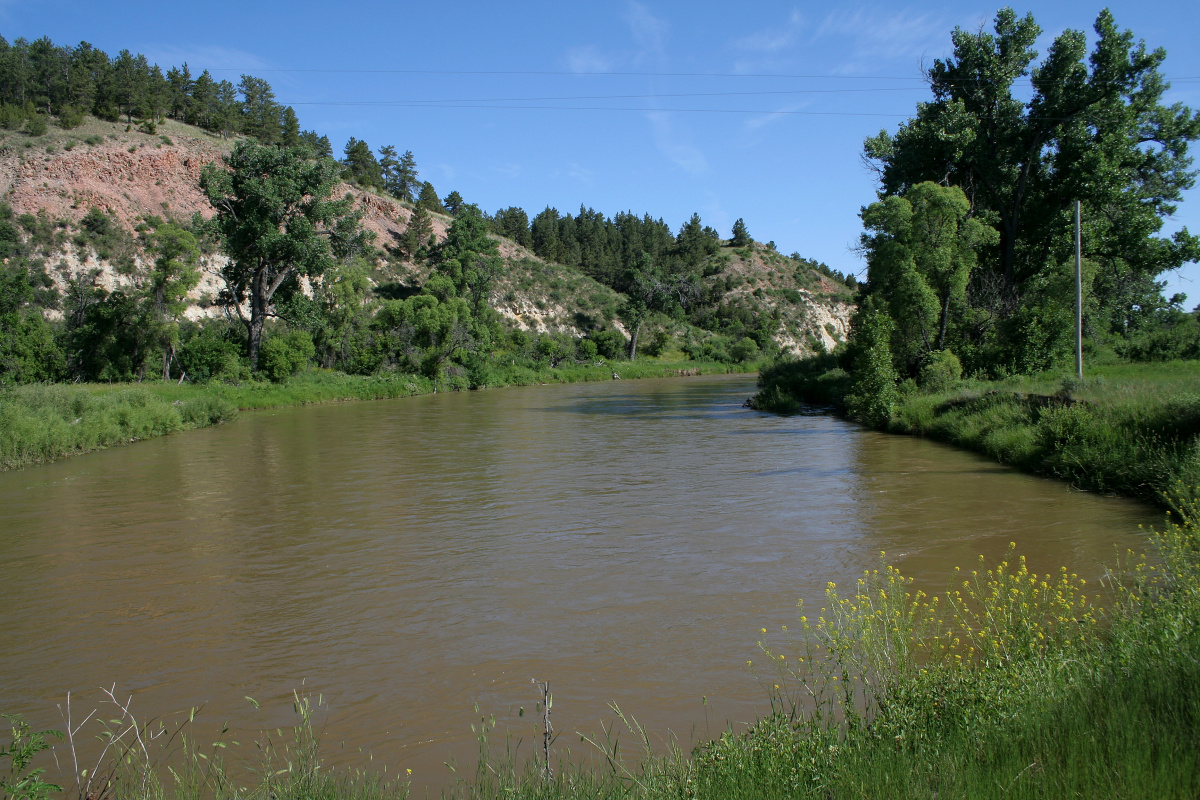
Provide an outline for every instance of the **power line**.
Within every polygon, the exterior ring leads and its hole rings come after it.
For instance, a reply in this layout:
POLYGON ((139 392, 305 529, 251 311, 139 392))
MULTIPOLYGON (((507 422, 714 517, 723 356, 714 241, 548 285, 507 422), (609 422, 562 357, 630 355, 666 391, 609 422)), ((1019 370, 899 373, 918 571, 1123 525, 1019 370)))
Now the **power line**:
POLYGON ((925 81, 920 77, 888 76, 867 76, 820 74, 723 73, 653 72, 600 72, 489 70, 407 70, 306 68, 281 68, 275 69, 226 67, 228 68, 209 68, 209 72, 270 73, 374 74, 427 75, 511 75, 577 77, 694 77, 717 78, 761 78, 856 80, 886 80, 925 81))
POLYGON ((917 91, 919 87, 897 87, 893 88, 806 90, 676 93, 637 94, 621 95, 581 95, 538 97, 514 97, 447 99, 411 99, 380 101, 357 100, 343 101, 304 101, 288 104, 293 105, 318 104, 323 105, 417 105, 447 103, 545 102, 562 101, 683 98, 700 97, 722 97, 852 93, 917 91))
POLYGON ((376 107, 382 106, 398 108, 446 109, 581 111, 658 112, 775 115, 828 116, 909 118, 912 114, 902 114, 871 112, 834 112, 778 110, 692 108, 667 108, 600 106, 539 106, 511 105, 425 104, 401 103, 384 104, 380 103, 330 102, 311 101, 313 102, 284 103, 283 105, 300 106, 353 106, 362 105, 376 107))

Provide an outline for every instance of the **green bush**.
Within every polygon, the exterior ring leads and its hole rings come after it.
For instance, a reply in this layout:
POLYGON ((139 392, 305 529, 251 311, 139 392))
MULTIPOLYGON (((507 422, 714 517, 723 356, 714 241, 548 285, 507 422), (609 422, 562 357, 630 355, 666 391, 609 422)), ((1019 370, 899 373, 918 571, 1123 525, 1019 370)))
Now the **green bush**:
POLYGON ((62 109, 58 116, 58 123, 59 127, 65 130, 70 130, 78 127, 84 122, 84 111, 78 107, 67 106, 62 109))
POLYGON ((273 382, 281 382, 305 368, 315 354, 315 347, 311 335, 306 331, 292 331, 284 335, 273 335, 265 339, 259 349, 259 373, 273 382))
POLYGON ((36 137, 44 135, 48 129, 47 116, 35 113, 28 117, 25 124, 25 130, 28 135, 32 137, 36 137))
POLYGON ((940 350, 928 354, 920 371, 919 385, 928 392, 937 393, 949 391, 962 378, 962 366, 960 361, 954 353, 948 350, 940 350))
POLYGON ((743 337, 735 343, 729 349, 729 356, 732 361, 740 363, 744 363, 752 360, 758 357, 760 351, 757 342, 749 337, 743 337))
POLYGON ((248 377, 250 371, 242 358, 242 343, 231 335, 232 331, 215 323, 209 323, 185 340, 177 353, 176 359, 179 366, 191 380, 201 383, 218 379, 235 380, 248 377))
POLYGON ((623 357, 627 351, 628 341, 620 332, 613 328, 608 328, 593 332, 588 336, 595 343, 599 356, 608 359, 615 359, 623 357))
POLYGON ((879 426, 887 423, 898 403, 897 374, 893 364, 889 339, 896 325, 884 311, 875 311, 866 315, 856 338, 852 374, 854 382, 851 392, 846 399, 847 408, 852 417, 867 424, 879 426))

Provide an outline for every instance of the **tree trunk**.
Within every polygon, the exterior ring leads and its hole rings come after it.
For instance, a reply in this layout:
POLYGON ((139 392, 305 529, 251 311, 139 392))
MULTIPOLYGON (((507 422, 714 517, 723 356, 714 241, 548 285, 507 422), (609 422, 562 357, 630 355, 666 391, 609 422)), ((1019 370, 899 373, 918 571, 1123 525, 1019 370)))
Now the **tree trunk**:
POLYGON ((945 350, 945 341, 947 330, 950 301, 950 295, 948 291, 945 300, 943 304, 938 341, 938 350, 945 350))
POLYGON ((629 352, 629 360, 632 361, 635 359, 637 347, 638 338, 640 330, 641 321, 639 320, 634 325, 631 336, 629 352))

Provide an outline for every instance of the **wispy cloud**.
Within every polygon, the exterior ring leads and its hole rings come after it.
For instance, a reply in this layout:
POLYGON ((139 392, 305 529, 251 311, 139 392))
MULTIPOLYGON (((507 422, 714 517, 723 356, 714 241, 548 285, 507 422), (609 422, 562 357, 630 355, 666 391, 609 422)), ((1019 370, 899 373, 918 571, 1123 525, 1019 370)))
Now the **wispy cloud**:
POLYGON ((520 164, 510 162, 503 164, 497 164, 492 166, 492 170, 509 179, 516 179, 522 175, 523 170, 520 164))
POLYGON ((953 26, 944 17, 910 11, 874 8, 859 8, 854 10, 843 9, 832 12, 823 19, 814 32, 814 39, 840 39, 846 43, 845 53, 846 57, 837 72, 853 72, 868 69, 882 61, 894 62, 899 60, 918 59, 933 51, 938 51, 948 44, 947 33, 953 26))
POLYGON ((621 59, 618 55, 604 53, 592 44, 569 48, 566 54, 566 58, 570 71, 578 73, 604 73, 612 71, 619 65, 621 59))
POLYGON ((743 123, 743 130, 749 134, 788 117, 788 112, 800 111, 812 104, 808 101, 798 101, 780 106, 772 113, 765 113, 751 117, 743 123))
POLYGON ((678 167, 691 174, 700 174, 708 170, 708 163, 702 151, 690 142, 675 129, 670 114, 665 112, 647 112, 646 116, 651 122, 657 149, 678 167))
POLYGON ((650 58, 660 61, 666 58, 666 43, 669 32, 669 23, 664 19, 657 17, 642 3, 630 0, 623 18, 629 27, 633 40, 639 51, 638 61, 650 58))
POLYGON ((604 50, 592 44, 579 45, 568 48, 565 55, 565 60, 570 70, 579 73, 605 73, 625 68, 664 64, 666 60, 666 46, 670 27, 667 20, 657 17, 644 5, 636 0, 630 0, 621 16, 628 27, 632 40, 632 47, 604 50))
POLYGON ((595 173, 591 170, 575 162, 571 162, 567 170, 567 176, 584 184, 590 186, 594 184, 594 177, 595 173))
POLYGON ((753 54, 774 54, 783 49, 792 47, 798 42, 805 26, 805 21, 799 11, 793 10, 783 25, 750 34, 739 39, 734 42, 734 48, 753 54))

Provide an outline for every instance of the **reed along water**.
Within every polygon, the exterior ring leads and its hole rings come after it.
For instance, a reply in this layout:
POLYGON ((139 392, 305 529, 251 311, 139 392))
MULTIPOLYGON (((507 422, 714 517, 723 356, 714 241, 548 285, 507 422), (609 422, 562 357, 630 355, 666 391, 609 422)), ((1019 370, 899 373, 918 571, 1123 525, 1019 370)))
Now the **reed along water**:
POLYGON ((614 702, 660 738, 673 731, 683 747, 768 711, 768 697, 747 667, 762 633, 796 621, 798 600, 819 609, 828 580, 846 587, 883 552, 925 590, 940 590, 981 554, 994 563, 1012 540, 1036 572, 1066 567, 1094 579, 1125 550, 1146 548, 1137 524, 1158 522, 1156 511, 1130 501, 1087 494, 921 439, 878 434, 826 415, 771 416, 742 408, 754 378, 734 376, 514 388, 251 413, 236 422, 0 475, 0 712, 23 714, 38 727, 64 727, 58 711, 70 690, 76 721, 101 702, 99 687, 115 685, 142 719, 206 704, 199 719, 246 745, 261 731, 292 724, 291 693, 297 689, 325 702, 314 718, 330 761, 412 775, 416 787, 442 785, 448 760, 469 766, 476 750, 470 724, 491 713, 527 756, 534 750, 536 679, 551 682, 557 753, 589 751, 574 732, 596 735, 614 702))

